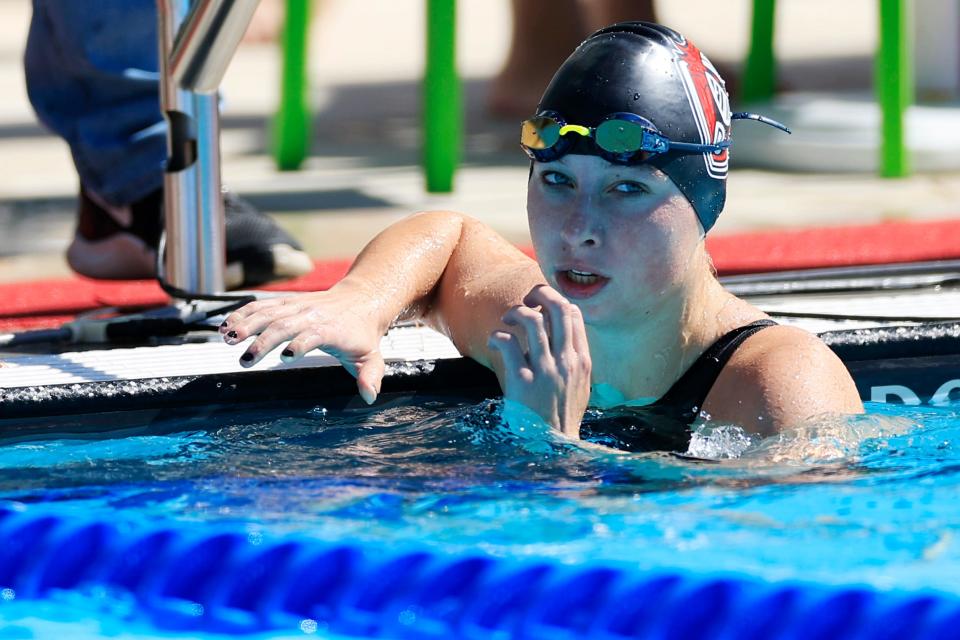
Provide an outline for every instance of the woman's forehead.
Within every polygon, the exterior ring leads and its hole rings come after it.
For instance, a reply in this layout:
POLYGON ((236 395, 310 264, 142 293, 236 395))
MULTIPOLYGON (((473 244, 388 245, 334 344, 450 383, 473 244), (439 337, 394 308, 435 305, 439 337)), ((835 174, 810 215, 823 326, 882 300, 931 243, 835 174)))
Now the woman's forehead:
POLYGON ((551 162, 535 163, 545 167, 553 165, 560 166, 568 170, 576 172, 601 172, 605 174, 619 175, 662 182, 670 181, 668 176, 655 166, 648 164, 641 164, 624 165, 612 163, 598 156, 582 154, 567 154, 551 162))

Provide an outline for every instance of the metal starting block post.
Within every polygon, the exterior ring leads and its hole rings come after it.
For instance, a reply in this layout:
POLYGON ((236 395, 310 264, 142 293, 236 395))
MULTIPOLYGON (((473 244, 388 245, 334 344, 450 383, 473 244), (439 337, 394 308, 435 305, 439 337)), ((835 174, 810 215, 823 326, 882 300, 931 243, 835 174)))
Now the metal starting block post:
POLYGON ((225 217, 221 185, 218 87, 260 0, 158 0, 159 51, 161 84, 161 109, 168 124, 168 152, 164 179, 165 253, 163 261, 166 282, 177 288, 194 294, 209 295, 223 292, 225 288, 225 217))

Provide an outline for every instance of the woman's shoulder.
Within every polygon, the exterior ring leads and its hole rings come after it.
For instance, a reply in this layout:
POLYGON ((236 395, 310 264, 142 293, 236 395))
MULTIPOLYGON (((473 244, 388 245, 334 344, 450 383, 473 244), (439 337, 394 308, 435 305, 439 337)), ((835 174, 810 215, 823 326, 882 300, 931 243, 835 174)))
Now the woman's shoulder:
POLYGON ((716 381, 704 405, 705 410, 716 418, 735 422, 760 433, 772 433, 796 425, 817 415, 828 414, 858 413, 863 411, 857 390, 844 364, 818 337, 797 327, 774 325, 752 334, 734 353, 716 381))

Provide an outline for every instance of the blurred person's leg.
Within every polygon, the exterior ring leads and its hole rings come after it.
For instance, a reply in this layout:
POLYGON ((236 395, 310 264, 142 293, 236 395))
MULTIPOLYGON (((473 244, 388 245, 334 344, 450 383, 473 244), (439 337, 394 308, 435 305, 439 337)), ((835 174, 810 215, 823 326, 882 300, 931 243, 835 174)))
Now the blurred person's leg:
MULTIPOLYGON (((506 118, 522 118, 534 112, 539 99, 556 69, 585 37, 597 29, 620 22, 640 20, 658 22, 654 0, 525 0, 512 0, 513 21, 510 50, 503 68, 492 83, 488 106, 491 115, 506 118)), ((734 65, 713 62, 724 79, 730 94, 736 93, 738 82, 738 71, 734 65)))
POLYGON ((285 17, 285 0, 261 0, 246 32, 243 39, 244 43, 255 43, 262 44, 276 41, 283 28, 285 17))
MULTIPOLYGON (((606 26, 620 22, 639 20, 654 22, 658 22, 656 14, 654 0, 582 0, 583 13, 591 32, 606 26)), ((739 71, 736 65, 711 60, 725 82, 728 92, 732 95, 737 94, 739 79, 739 71)), ((681 28, 676 25, 665 25, 674 28, 681 28)))
POLYGON ((138 200, 161 186, 166 144, 166 126, 160 111, 158 95, 157 12, 155 0, 98 0, 94 3, 72 0, 33 0, 34 10, 25 56, 25 70, 30 100, 40 120, 68 143, 82 186, 110 203, 128 203, 138 200))
MULTIPOLYGON (((33 0, 34 11, 25 56, 25 67, 29 97, 40 120, 68 143, 81 182, 78 227, 67 255, 71 267, 81 274, 101 278, 138 278, 154 276, 156 250, 162 228, 163 209, 162 202, 163 165, 166 157, 166 124, 160 112, 157 40, 157 6, 155 0, 33 0)), ((232 285, 250 284, 303 274, 313 266, 294 240, 267 217, 233 198, 227 200, 227 261, 232 285)))
POLYGON ((494 116, 506 118, 521 118, 532 114, 547 84, 558 67, 581 41, 587 35, 577 0, 512 0, 512 24, 510 49, 503 68, 492 83, 487 107, 494 116))
POLYGON ((488 106, 493 115, 506 118, 521 118, 532 113, 554 72, 584 38, 597 29, 617 22, 633 20, 656 21, 653 0, 516 0, 512 0, 512 25, 510 49, 503 68, 492 83, 488 106))
POLYGON ((603 27, 620 22, 641 20, 639 21, 657 22, 654 5, 654 0, 582 0, 583 15, 587 26, 587 31, 591 33, 603 27))

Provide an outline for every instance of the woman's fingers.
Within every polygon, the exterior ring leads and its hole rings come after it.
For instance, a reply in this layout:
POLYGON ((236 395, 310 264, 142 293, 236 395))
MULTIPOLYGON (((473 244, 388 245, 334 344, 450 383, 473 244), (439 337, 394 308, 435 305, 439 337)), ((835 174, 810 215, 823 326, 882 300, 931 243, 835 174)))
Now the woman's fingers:
POLYGON ((539 285, 531 290, 524 299, 524 303, 529 306, 539 306, 542 314, 546 317, 550 332, 550 347, 555 357, 571 349, 580 350, 574 341, 575 325, 579 322, 582 331, 582 317, 578 307, 568 301, 557 291, 547 285, 539 285))
POLYGON ((292 315, 270 322, 240 357, 241 365, 247 367, 252 366, 258 362, 268 353, 277 347, 293 338, 309 328, 305 323, 303 319, 296 316, 292 315))
POLYGON ((578 308, 553 289, 543 286, 534 288, 523 300, 525 306, 515 307, 503 315, 508 330, 493 332, 487 345, 501 358, 498 376, 506 399, 523 404, 554 427, 574 437, 579 433, 580 420, 589 401, 590 385, 590 361, 583 318, 578 308), (523 349, 524 338, 527 343, 528 355, 523 349))
POLYGON ((359 393, 367 404, 373 404, 380 391, 385 369, 385 363, 379 351, 370 353, 358 366, 357 373, 357 384, 359 393))
POLYGON ((334 357, 358 380, 358 392, 368 404, 372 404, 380 392, 385 366, 382 356, 377 349, 363 354, 362 349, 355 347, 351 349, 337 343, 337 333, 326 326, 315 326, 307 318, 295 318, 291 316, 271 323, 249 347, 241 357, 241 365, 252 366, 258 362, 269 352, 285 341, 290 340, 281 353, 281 358, 287 362, 295 361, 315 349, 320 349, 334 357))
POLYGON ((255 300, 230 313, 221 325, 220 328, 221 333, 225 333, 239 325, 250 316, 256 313, 264 311, 272 307, 285 305, 285 298, 272 298, 263 300, 255 300))
POLYGON ((548 367, 552 366, 553 357, 550 348, 550 339, 547 332, 543 315, 530 307, 516 306, 504 313, 503 320, 508 326, 514 326, 523 331, 525 336, 529 355, 530 364, 542 367, 548 367))
POLYGON ((337 313, 339 300, 325 292, 253 302, 230 314, 220 328, 226 342, 234 345, 256 335, 240 358, 241 365, 247 367, 257 364, 271 351, 286 342, 280 357, 286 362, 295 361, 315 349, 321 349, 337 359, 356 379, 359 393, 368 404, 372 404, 380 392, 385 366, 382 356, 379 351, 380 335, 376 328, 365 325, 365 319, 353 313, 337 313))
POLYGON ((368 404, 372 404, 379 395, 385 370, 385 364, 381 353, 376 347, 371 350, 358 344, 350 346, 342 343, 338 344, 337 334, 328 330, 317 329, 301 334, 289 343, 281 355, 288 362, 300 357, 315 349, 319 349, 336 358, 347 371, 357 379, 358 392, 368 404))
POLYGON ((501 383, 505 391, 513 388, 517 382, 524 381, 530 383, 533 379, 533 372, 524 354, 519 341, 511 332, 498 330, 493 332, 488 341, 488 346, 500 354, 504 378, 501 383))
POLYGON ((263 331, 271 324, 279 320, 293 316, 301 312, 303 308, 300 303, 291 298, 283 298, 253 302, 230 314, 221 326, 220 331, 224 336, 224 340, 230 344, 235 344, 263 331))
POLYGON ((571 323, 571 333, 572 345, 576 352, 589 361, 590 353, 586 329, 581 310, 573 304, 569 316, 571 323))
POLYGON ((291 362, 303 357, 308 353, 316 349, 320 349, 336 357, 339 352, 333 343, 337 334, 332 334, 326 325, 312 325, 292 338, 281 353, 281 357, 284 361, 291 362))
MULTIPOLYGON (((230 314, 220 328, 225 340, 228 344, 238 344, 253 336, 258 336, 240 357, 241 366, 249 367, 255 365, 268 353, 283 343, 299 337, 308 336, 315 341, 324 342, 324 332, 319 331, 324 325, 311 310, 310 306, 302 301, 302 297, 285 297, 253 302, 230 314)), ((289 346, 283 350, 281 357, 288 361, 293 360, 307 352, 311 348, 302 348, 298 351, 292 350, 289 346)))

